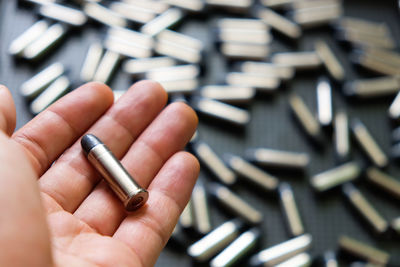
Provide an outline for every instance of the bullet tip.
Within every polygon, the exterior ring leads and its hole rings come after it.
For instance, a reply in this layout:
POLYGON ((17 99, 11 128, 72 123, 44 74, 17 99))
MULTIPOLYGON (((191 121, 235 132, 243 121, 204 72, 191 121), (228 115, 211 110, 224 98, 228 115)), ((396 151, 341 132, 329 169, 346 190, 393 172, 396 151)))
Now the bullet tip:
POLYGON ((95 136, 91 134, 86 134, 88 135, 83 136, 81 140, 81 144, 82 148, 87 155, 89 153, 91 149, 100 144, 102 144, 102 142, 95 136))

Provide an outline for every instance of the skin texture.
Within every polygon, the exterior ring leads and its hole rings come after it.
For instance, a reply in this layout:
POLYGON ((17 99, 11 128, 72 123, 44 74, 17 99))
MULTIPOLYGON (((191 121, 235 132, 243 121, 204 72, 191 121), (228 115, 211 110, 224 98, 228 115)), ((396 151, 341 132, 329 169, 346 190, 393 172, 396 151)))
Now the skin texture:
POLYGON ((196 129, 198 120, 193 110, 184 103, 174 103, 165 107, 167 95, 158 83, 143 81, 135 84, 114 104, 112 91, 105 85, 97 83, 89 83, 75 90, 52 105, 15 133, 15 108, 10 94, 5 87, 0 86, 0 200, 0 248, 0 266, 153 266, 166 243, 179 217, 189 198, 199 171, 198 161, 189 153, 181 151, 196 129), (149 201, 140 209, 131 213, 126 213, 121 203, 86 159, 80 145, 80 137, 86 133, 95 134, 111 149, 136 180, 149 191, 149 201))

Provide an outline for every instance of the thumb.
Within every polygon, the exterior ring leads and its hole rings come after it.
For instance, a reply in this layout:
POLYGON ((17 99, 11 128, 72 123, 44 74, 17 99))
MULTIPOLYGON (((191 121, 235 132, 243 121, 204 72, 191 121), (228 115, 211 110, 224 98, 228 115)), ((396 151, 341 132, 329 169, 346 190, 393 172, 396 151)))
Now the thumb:
POLYGON ((0 131, 2 131, 6 133, 6 134, 10 136, 13 132, 15 128, 16 122, 16 112, 14 102, 11 94, 8 89, 4 86, 0 84, 0 131))

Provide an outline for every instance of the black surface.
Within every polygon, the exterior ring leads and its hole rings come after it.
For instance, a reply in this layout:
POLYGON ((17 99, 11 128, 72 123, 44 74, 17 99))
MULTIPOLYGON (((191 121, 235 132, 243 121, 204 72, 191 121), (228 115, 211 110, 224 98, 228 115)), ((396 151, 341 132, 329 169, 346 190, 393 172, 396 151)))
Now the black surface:
MULTIPOLYGON (((400 239, 392 234, 382 237, 376 237, 372 232, 348 206, 339 189, 321 197, 313 193, 308 181, 310 176, 336 165, 332 144, 332 136, 327 130, 323 150, 316 150, 306 139, 291 117, 288 104, 288 94, 293 91, 300 95, 312 110, 316 111, 316 97, 315 89, 318 78, 327 73, 323 69, 309 73, 299 73, 277 93, 272 95, 258 95, 254 102, 246 108, 251 112, 252 122, 243 130, 212 121, 202 116, 199 128, 200 139, 211 145, 219 155, 229 153, 243 155, 247 147, 264 147, 309 153, 312 160, 307 172, 303 174, 274 172, 280 179, 291 184, 307 231, 313 235, 314 243, 311 253, 316 257, 321 256, 326 250, 336 250, 338 235, 345 234, 390 252, 393 261, 400 265, 400 239)), ((79 72, 89 45, 92 41, 101 39, 106 29, 94 24, 70 32, 61 45, 39 62, 32 64, 22 61, 16 61, 5 52, 11 41, 38 19, 31 7, 17 7, 16 1, 1 1, 0 81, 11 89, 17 108, 17 128, 31 119, 25 100, 18 93, 18 89, 21 84, 41 69, 57 61, 63 62, 69 70, 68 77, 79 87, 79 72)), ((340 85, 335 85, 334 96, 335 109, 346 109, 350 116, 360 118, 388 155, 391 145, 391 130, 394 126, 387 117, 387 109, 394 97, 378 99, 371 101, 360 101, 346 100, 342 94, 340 85)), ((235 70, 235 66, 220 56, 212 42, 213 32, 209 27, 217 17, 229 17, 233 15, 220 13, 210 13, 204 16, 188 17, 177 30, 207 41, 203 84, 223 83, 225 71, 235 70)), ((263 211, 265 218, 261 227, 262 239, 258 248, 265 248, 289 239, 280 209, 279 202, 275 197, 260 192, 244 183, 240 182, 231 188, 259 210, 263 211)), ((334 40, 332 31, 327 27, 313 30, 306 30, 303 37, 296 44, 278 36, 272 47, 273 51, 312 50, 316 39, 323 38, 337 51, 340 60, 345 64, 347 80, 362 77, 374 77, 369 73, 354 68, 348 59, 350 50, 334 40)), ((387 22, 398 44, 400 44, 400 20, 396 1, 353 0, 345 2, 345 15, 387 22)), ((399 201, 391 198, 364 181, 363 176, 356 185, 388 221, 400 215, 399 201)), ((192 262, 182 249, 168 245, 157 262, 157 266, 191 266, 192 262)), ((126 89, 133 80, 127 75, 119 71, 111 83, 112 89, 126 89)), ((212 225, 216 226, 230 218, 211 202, 212 225)), ((392 162, 386 170, 395 177, 400 177, 400 169, 397 163, 392 162)), ((354 144, 352 155, 354 159, 368 163, 354 144)), ((198 236, 186 232, 186 242, 192 243, 198 236)), ((200 179, 209 181, 213 180, 209 173, 202 171, 200 179)))
POLYGON ((91 149, 100 144, 102 144, 102 142, 95 136, 91 134, 86 134, 88 135, 83 136, 81 140, 81 145, 83 149, 83 151, 87 154, 89 153, 91 149))

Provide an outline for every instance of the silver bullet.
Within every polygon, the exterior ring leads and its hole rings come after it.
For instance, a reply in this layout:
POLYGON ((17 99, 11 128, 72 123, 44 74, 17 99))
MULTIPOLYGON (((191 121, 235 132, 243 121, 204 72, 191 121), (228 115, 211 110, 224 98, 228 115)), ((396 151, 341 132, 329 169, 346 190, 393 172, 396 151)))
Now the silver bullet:
POLYGON ((351 238, 347 236, 341 236, 338 241, 340 249, 343 251, 363 260, 373 263, 385 266, 389 261, 391 255, 386 252, 378 249, 368 245, 361 241, 351 238))
POLYGON ((207 197, 206 191, 205 187, 203 183, 199 181, 195 186, 192 193, 192 200, 194 215, 194 224, 195 228, 199 233, 204 234, 209 233, 212 229, 210 214, 207 197))
POLYGON ((350 156, 350 143, 349 122, 348 117, 345 111, 338 111, 335 116, 334 127, 334 144, 335 152, 339 160, 343 162, 343 161, 347 160, 350 156))
POLYGON ((280 85, 280 81, 278 77, 270 76, 265 74, 257 73, 234 72, 226 73, 226 80, 227 84, 234 86, 246 86, 255 88, 263 92, 269 92, 277 90, 280 85))
POLYGON ((82 11, 62 5, 58 4, 45 4, 40 7, 39 12, 41 15, 70 25, 80 27, 78 26, 83 26, 87 21, 87 17, 82 11))
POLYGON ((397 218, 393 220, 392 221, 391 226, 393 229, 394 230, 398 233, 396 234, 400 234, 400 217, 397 218))
POLYGON ((208 169, 223 183, 229 185, 233 185, 236 181, 236 176, 224 163, 217 154, 213 151, 209 145, 203 142, 197 142, 192 145, 192 149, 201 162, 201 163, 205 164, 208 169))
POLYGON ((190 256, 199 261, 206 261, 208 260, 234 240, 239 234, 239 231, 242 226, 242 223, 236 219, 224 223, 196 242, 187 248, 187 252, 190 256))
POLYGON ((127 211, 133 211, 144 205, 148 198, 148 192, 144 189, 140 187, 134 179, 122 165, 121 163, 113 154, 102 141, 92 134, 87 134, 81 138, 81 145, 84 152, 92 166, 102 175, 112 190, 122 202, 127 211))
POLYGON ((347 31, 352 29, 353 30, 357 32, 363 33, 365 34, 374 35, 377 37, 382 37, 389 36, 390 34, 390 30, 387 24, 385 23, 380 22, 376 22, 359 18, 351 17, 342 17, 337 23, 338 27, 347 31))
POLYGON ((201 0, 164 0, 164 2, 176 7, 177 7, 191 11, 198 12, 202 11, 204 7, 204 2, 201 0))
POLYGON ((127 42, 113 36, 107 36, 104 42, 104 46, 108 51, 112 51, 119 54, 127 57, 136 58, 147 58, 152 56, 152 48, 150 47, 146 47, 132 43, 133 42, 127 42))
POLYGON ((40 37, 45 33, 49 26, 49 25, 46 21, 42 20, 40 20, 34 24, 25 31, 15 39, 11 42, 10 47, 9 45, 8 53, 12 55, 21 55, 23 52, 23 50, 40 37))
POLYGON ((91 44, 89 48, 81 70, 80 77, 83 82, 87 82, 92 81, 102 57, 103 53, 103 48, 100 42, 93 42, 95 43, 91 44))
POLYGON ((327 251, 329 252, 325 252, 323 256, 323 261, 324 267, 339 267, 339 264, 336 258, 335 252, 331 251, 327 251))
POLYGON ((252 73, 267 74, 271 76, 275 76, 283 80, 289 80, 293 78, 295 73, 294 68, 290 67, 290 66, 274 64, 270 63, 261 62, 245 61, 240 66, 241 71, 247 73, 252 73))
POLYGON ((330 84, 328 80, 326 79, 321 79, 318 81, 317 88, 317 109, 318 119, 321 126, 326 127, 332 125, 333 116, 332 97, 332 89, 330 84))
POLYGON ((64 72, 64 66, 60 63, 57 62, 47 67, 25 82, 21 85, 20 89, 20 93, 25 97, 33 97, 40 93, 41 91, 56 79, 61 76, 64 72))
POLYGON ((250 116, 249 112, 243 109, 211 99, 197 97, 191 100, 191 105, 195 110, 199 112, 207 115, 211 117, 217 118, 225 121, 239 126, 243 126, 247 125, 250 121, 250 116))
POLYGON ((229 9, 235 11, 245 11, 249 9, 253 3, 253 0, 237 0, 233 1, 229 0, 205 0, 205 2, 207 5, 219 7, 229 9))
POLYGON ((253 228, 240 235, 237 239, 233 242, 219 254, 210 262, 210 266, 215 267, 226 267, 234 265, 238 261, 251 251, 255 247, 260 236, 259 229, 253 228))
POLYGON ((281 183, 278 188, 280 199, 281 207, 283 211, 287 224, 289 232, 291 236, 298 236, 304 234, 304 228, 299 212, 298 208, 296 204, 293 191, 291 187, 288 183, 281 183))
POLYGON ((378 36, 374 34, 360 32, 356 30, 346 30, 344 31, 339 31, 336 36, 339 39, 348 42, 352 43, 354 45, 359 45, 363 46, 380 48, 385 49, 394 49, 396 45, 395 41, 389 36, 378 36))
POLYGON ((384 172, 378 169, 373 167, 369 167, 366 171, 366 176, 367 180, 399 199, 400 199, 400 181, 396 180, 395 178, 384 172))
POLYGON ((107 35, 112 38, 117 39, 121 42, 125 42, 132 46, 137 46, 141 48, 153 49, 154 45, 154 41, 152 37, 146 34, 132 30, 127 28, 119 27, 110 27, 107 32, 107 35))
POLYGON ((243 43, 238 43, 226 42, 221 44, 220 50, 223 55, 229 58, 237 59, 258 60, 262 60, 266 58, 269 54, 270 50, 268 46, 263 45, 243 43))
POLYGON ((391 104, 388 110, 388 114, 391 119, 396 119, 400 118, 400 93, 398 93, 391 104))
POLYGON ((300 26, 283 16, 271 10, 266 8, 261 8, 257 13, 257 17, 259 18, 272 28, 287 36, 291 38, 296 39, 300 37, 302 33, 300 26))
POLYGON ((159 41, 163 41, 173 43, 178 46, 185 47, 189 49, 200 51, 204 49, 204 45, 203 42, 197 39, 187 35, 170 30, 166 29, 165 29, 156 36, 159 41))
POLYGON ((341 4, 337 2, 329 2, 329 4, 324 6, 304 8, 294 10, 292 15, 294 22, 300 25, 304 28, 309 28, 324 25, 332 22, 339 19, 343 13, 343 8, 341 4))
POLYGON ((322 62, 320 58, 317 54, 317 53, 312 51, 310 52, 291 52, 277 53, 273 55, 272 56, 271 61, 276 64, 278 64, 290 66, 296 69, 297 70, 306 70, 318 68, 321 66, 322 62))
POLYGON ((253 224, 260 224, 263 218, 262 213, 243 200, 236 194, 228 189, 227 187, 220 185, 214 182, 209 188, 212 194, 218 201, 222 206, 226 208, 231 212, 243 219, 248 223, 253 224))
POLYGON ((161 32, 163 30, 175 24, 180 20, 183 18, 184 14, 180 9, 176 8, 170 8, 147 23, 142 26, 140 30, 142 32, 149 35, 154 36, 161 32))
POLYGON ((350 203, 357 211, 368 223, 372 227, 376 233, 382 234, 388 230, 389 224, 378 212, 371 204, 361 193, 357 188, 350 183, 343 185, 343 191, 346 197, 350 203))
POLYGON ((262 23, 266 26, 264 30, 257 30, 237 28, 218 28, 218 41, 225 43, 243 43, 257 45, 267 45, 272 41, 272 37, 269 32, 267 25, 260 21, 262 23))
POLYGON ((379 74, 387 75, 392 76, 400 75, 400 71, 398 67, 392 65, 387 62, 383 61, 378 57, 376 57, 366 54, 353 54, 351 58, 352 61, 357 64, 363 67, 364 68, 379 74))
POLYGON ((168 4, 161 1, 149 0, 121 0, 121 2, 149 10, 157 14, 160 14, 166 11, 169 7, 169 5, 168 4))
POLYGON ((164 81, 169 80, 176 81, 174 80, 190 79, 198 77, 200 73, 200 69, 198 65, 192 64, 189 64, 185 65, 180 65, 168 67, 158 68, 152 69, 148 71, 144 74, 146 79, 157 80, 162 80, 164 81))
POLYGON ((196 91, 196 90, 199 86, 199 80, 196 78, 188 78, 190 79, 174 80, 163 80, 161 79, 155 80, 160 83, 168 94, 190 94, 196 91))
POLYGON ((312 242, 312 236, 309 234, 306 234, 299 236, 261 251, 255 255, 250 259, 251 266, 257 266, 262 265, 267 267, 274 266, 287 260, 310 249, 312 242))
POLYGON ((194 225, 194 221, 193 206, 192 197, 188 202, 184 209, 179 218, 179 224, 184 228, 192 228, 194 225))
POLYGON ((269 26, 264 23, 260 20, 258 19, 238 18, 221 18, 223 19, 218 19, 217 23, 217 27, 221 29, 230 29, 235 30, 233 29, 249 30, 264 31, 268 31, 269 27, 269 26))
POLYGON ((324 64, 330 75, 337 81, 343 81, 345 77, 345 72, 344 68, 333 51, 324 40, 318 40, 315 44, 315 50, 318 55, 324 64))
POLYGON ((271 175, 242 159, 241 157, 232 155, 226 155, 224 158, 226 159, 228 166, 241 176, 243 178, 262 188, 269 192, 276 191, 279 182, 277 178, 271 175))
POLYGON ((250 87, 231 86, 227 85, 209 85, 207 86, 203 86, 199 92, 200 96, 203 97, 212 99, 232 104, 246 104, 252 101, 254 97, 256 92, 254 88, 250 87))
POLYGON ((127 20, 117 13, 97 3, 93 2, 86 2, 83 7, 83 11, 91 18, 103 24, 113 27, 127 27, 127 20))
POLYGON ((41 93, 30 105, 30 110, 33 114, 37 114, 44 110, 47 107, 54 102, 64 94, 66 93, 70 86, 70 82, 66 76, 61 76, 51 83, 48 88, 41 93))
POLYGON ((357 142, 367 156, 375 166, 382 168, 388 165, 388 158, 373 138, 367 129, 364 125, 360 120, 354 120, 351 127, 354 136, 357 142))
POLYGON ((176 60, 173 59, 168 57, 152 57, 150 58, 131 59, 124 61, 122 68, 126 73, 128 73, 134 75, 142 74, 146 72, 150 71, 154 69, 167 67, 171 67, 177 64, 176 60))
POLYGON ((394 66, 400 67, 400 53, 385 49, 382 49, 374 47, 362 47, 362 53, 367 54, 382 61, 394 66))
POLYGON ((47 29, 40 37, 30 44, 23 50, 23 54, 24 58, 31 60, 36 59, 43 55, 45 52, 65 35, 66 31, 65 27, 60 24, 56 23, 58 24, 54 24, 47 29))
POLYGON ((107 50, 104 54, 100 62, 95 74, 93 78, 93 82, 94 81, 105 83, 109 82, 114 71, 119 62, 121 57, 119 54, 112 51, 107 50))
POLYGON ((157 15, 153 11, 145 8, 122 2, 114 2, 109 5, 110 10, 120 15, 126 19, 139 23, 146 23, 152 20, 157 15))
POLYGON ((331 189, 335 187, 354 180, 360 176, 361 172, 361 167, 355 162, 350 162, 320 173, 315 175, 311 179, 311 184, 314 189, 318 192, 324 192, 331 189))
POLYGON ((354 96, 358 98, 373 98, 382 96, 386 96, 396 94, 400 89, 400 78, 392 76, 387 76, 389 77, 384 77, 363 79, 346 82, 343 88, 345 94, 349 96, 354 96))
POLYGON ((307 267, 311 266, 312 262, 312 260, 311 256, 307 253, 302 253, 300 254, 295 256, 285 261, 274 266, 275 267, 307 267))
POLYGON ((309 156, 305 153, 293 152, 271 149, 263 148, 259 148, 255 149, 250 149, 246 151, 246 156, 249 160, 254 162, 265 167, 272 167, 284 169, 299 170, 305 170, 309 164, 310 160, 309 156))

